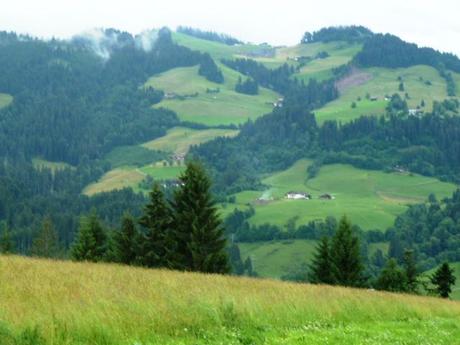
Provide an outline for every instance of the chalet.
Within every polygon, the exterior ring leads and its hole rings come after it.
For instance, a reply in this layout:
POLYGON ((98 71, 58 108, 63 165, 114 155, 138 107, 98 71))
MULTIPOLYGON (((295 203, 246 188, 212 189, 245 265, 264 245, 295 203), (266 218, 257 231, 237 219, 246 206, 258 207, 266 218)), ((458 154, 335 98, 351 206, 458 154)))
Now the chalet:
POLYGON ((323 200, 332 200, 335 198, 330 194, 329 194, 325 193, 327 194, 322 194, 319 198, 323 200))
POLYGON ((311 195, 307 193, 303 192, 299 192, 291 191, 287 193, 286 193, 285 197, 288 199, 298 200, 302 199, 307 200, 311 199, 311 195))

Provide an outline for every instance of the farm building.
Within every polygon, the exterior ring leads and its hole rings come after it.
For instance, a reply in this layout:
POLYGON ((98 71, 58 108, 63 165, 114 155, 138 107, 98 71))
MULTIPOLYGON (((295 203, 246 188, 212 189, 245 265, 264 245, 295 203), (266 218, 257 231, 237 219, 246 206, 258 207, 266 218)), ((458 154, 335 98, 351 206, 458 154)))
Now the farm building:
POLYGON ((423 113, 424 112, 419 109, 409 109, 408 111, 410 116, 421 116, 423 113))
POLYGON ((303 199, 307 199, 305 200, 311 199, 311 195, 307 193, 303 192, 299 192, 291 191, 287 193, 286 193, 285 197, 288 199, 292 199, 296 200, 303 199))
POLYGON ((319 198, 323 200, 332 200, 335 198, 330 194, 329 194, 325 193, 327 194, 322 194, 319 198))

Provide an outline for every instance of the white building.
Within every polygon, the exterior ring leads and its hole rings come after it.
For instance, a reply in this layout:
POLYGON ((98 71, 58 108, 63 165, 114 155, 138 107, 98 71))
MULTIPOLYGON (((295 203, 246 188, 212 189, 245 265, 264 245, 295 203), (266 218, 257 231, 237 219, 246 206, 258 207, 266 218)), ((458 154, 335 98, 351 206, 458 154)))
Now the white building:
POLYGON ((291 191, 287 193, 286 194, 286 198, 289 199, 297 200, 304 199, 306 200, 311 199, 311 195, 307 193, 301 192, 297 192, 291 191))

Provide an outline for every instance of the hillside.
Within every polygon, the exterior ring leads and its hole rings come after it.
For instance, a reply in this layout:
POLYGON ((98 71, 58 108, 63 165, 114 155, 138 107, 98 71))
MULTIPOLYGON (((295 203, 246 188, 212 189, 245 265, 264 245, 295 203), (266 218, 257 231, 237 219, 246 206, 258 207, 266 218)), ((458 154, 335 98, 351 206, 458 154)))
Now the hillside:
POLYGON ((401 295, 365 290, 277 282, 273 281, 133 268, 111 265, 52 261, 2 256, 0 260, 1 285, 0 289, 2 320, 1 343, 18 345, 107 344, 127 345, 140 344, 324 344, 326 339, 332 344, 400 344, 415 345, 424 344, 455 345, 460 337, 460 304, 454 302, 431 298, 401 295))

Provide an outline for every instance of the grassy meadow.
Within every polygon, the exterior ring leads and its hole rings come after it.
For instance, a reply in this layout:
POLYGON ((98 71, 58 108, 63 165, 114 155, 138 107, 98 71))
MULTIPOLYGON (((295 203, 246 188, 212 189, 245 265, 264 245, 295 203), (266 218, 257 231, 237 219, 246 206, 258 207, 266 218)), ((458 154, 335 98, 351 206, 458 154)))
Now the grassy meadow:
POLYGON ((135 167, 127 167, 122 167, 113 169, 106 173, 97 181, 85 187, 82 193, 86 195, 90 196, 94 195, 98 193, 107 192, 114 190, 118 190, 129 187, 134 188, 147 176, 135 167))
POLYGON ((63 170, 68 168, 72 169, 75 168, 71 165, 67 163, 63 162, 53 162, 45 160, 37 157, 32 159, 32 163, 35 169, 49 169, 53 172, 60 170, 63 170))
POLYGON ((198 74, 198 66, 180 68, 176 68, 150 78, 145 85, 160 89, 168 93, 174 93, 178 95, 187 95, 198 93, 197 97, 190 97, 184 100, 176 99, 165 99, 154 107, 167 107, 176 112, 181 120, 204 124, 210 126, 236 124, 244 123, 249 119, 254 119, 270 112, 273 108, 273 103, 279 96, 273 91, 263 88, 259 88, 259 95, 247 95, 235 92, 234 88, 240 76, 245 77, 233 70, 219 63, 219 67, 222 71, 225 79, 224 84, 218 84, 207 80, 198 74), (206 89, 220 89, 219 93, 207 93, 206 89))
POLYGON ((189 149, 192 145, 198 145, 207 141, 209 141, 217 137, 232 137, 238 135, 238 130, 222 129, 213 129, 199 130, 182 127, 175 127, 167 131, 167 135, 145 143, 141 145, 147 149, 163 151, 170 153, 183 154, 187 153, 189 149))
POLYGON ((63 262, 8 256, 0 258, 0 323, 0 343, 7 345, 99 345, 238 344, 323 344, 357 344, 454 345, 460 343, 460 303, 438 299, 338 287, 289 283, 267 280, 144 269, 105 264, 63 262))
POLYGON ((433 102, 435 100, 441 101, 448 98, 445 81, 440 76, 438 72, 435 68, 422 65, 406 68, 391 69, 381 68, 370 68, 359 71, 368 75, 367 80, 363 84, 357 85, 351 85, 343 90, 339 98, 327 104, 323 107, 315 112, 317 118, 319 122, 323 122, 327 120, 335 120, 345 122, 349 121, 362 115, 378 115, 383 114, 387 103, 384 99, 385 95, 390 96, 395 93, 399 93, 404 99, 406 91, 410 97, 407 101, 409 108, 416 108, 424 100, 426 105, 424 111, 431 111, 433 102), (398 90, 400 82, 397 77, 401 77, 404 84, 405 91, 401 92, 398 90), (366 99, 366 93, 373 97, 378 97, 378 101, 371 101, 366 99), (351 108, 352 102, 356 102, 356 108, 351 108), (357 101, 359 96, 362 101, 357 101))
POLYGON ((0 93, 0 108, 6 107, 7 106, 13 101, 13 97, 12 96, 8 94, 0 93))
MULTIPOLYGON (((297 225, 318 219, 323 219, 328 216, 339 218, 345 214, 356 224, 365 229, 385 229, 392 224, 396 216, 405 211, 408 204, 423 202, 431 192, 441 198, 449 195, 457 188, 453 184, 442 182, 436 179, 413 174, 389 173, 384 172, 358 169, 348 165, 337 164, 323 166, 315 178, 307 180, 307 168, 311 162, 307 160, 300 160, 287 170, 267 176, 262 182, 271 188, 263 192, 253 191, 246 191, 236 194, 236 207, 244 208, 249 204, 253 204, 256 211, 255 215, 249 219, 252 224, 272 223, 283 226, 291 219, 297 219, 297 225), (284 198, 285 193, 290 191, 311 192, 313 200, 288 200, 284 198), (266 203, 255 203, 256 199, 262 196, 274 199, 266 203), (335 200, 322 200, 318 197, 325 193, 330 193, 335 200)), ((234 205, 229 205, 223 209, 223 214, 231 212, 234 205)))

